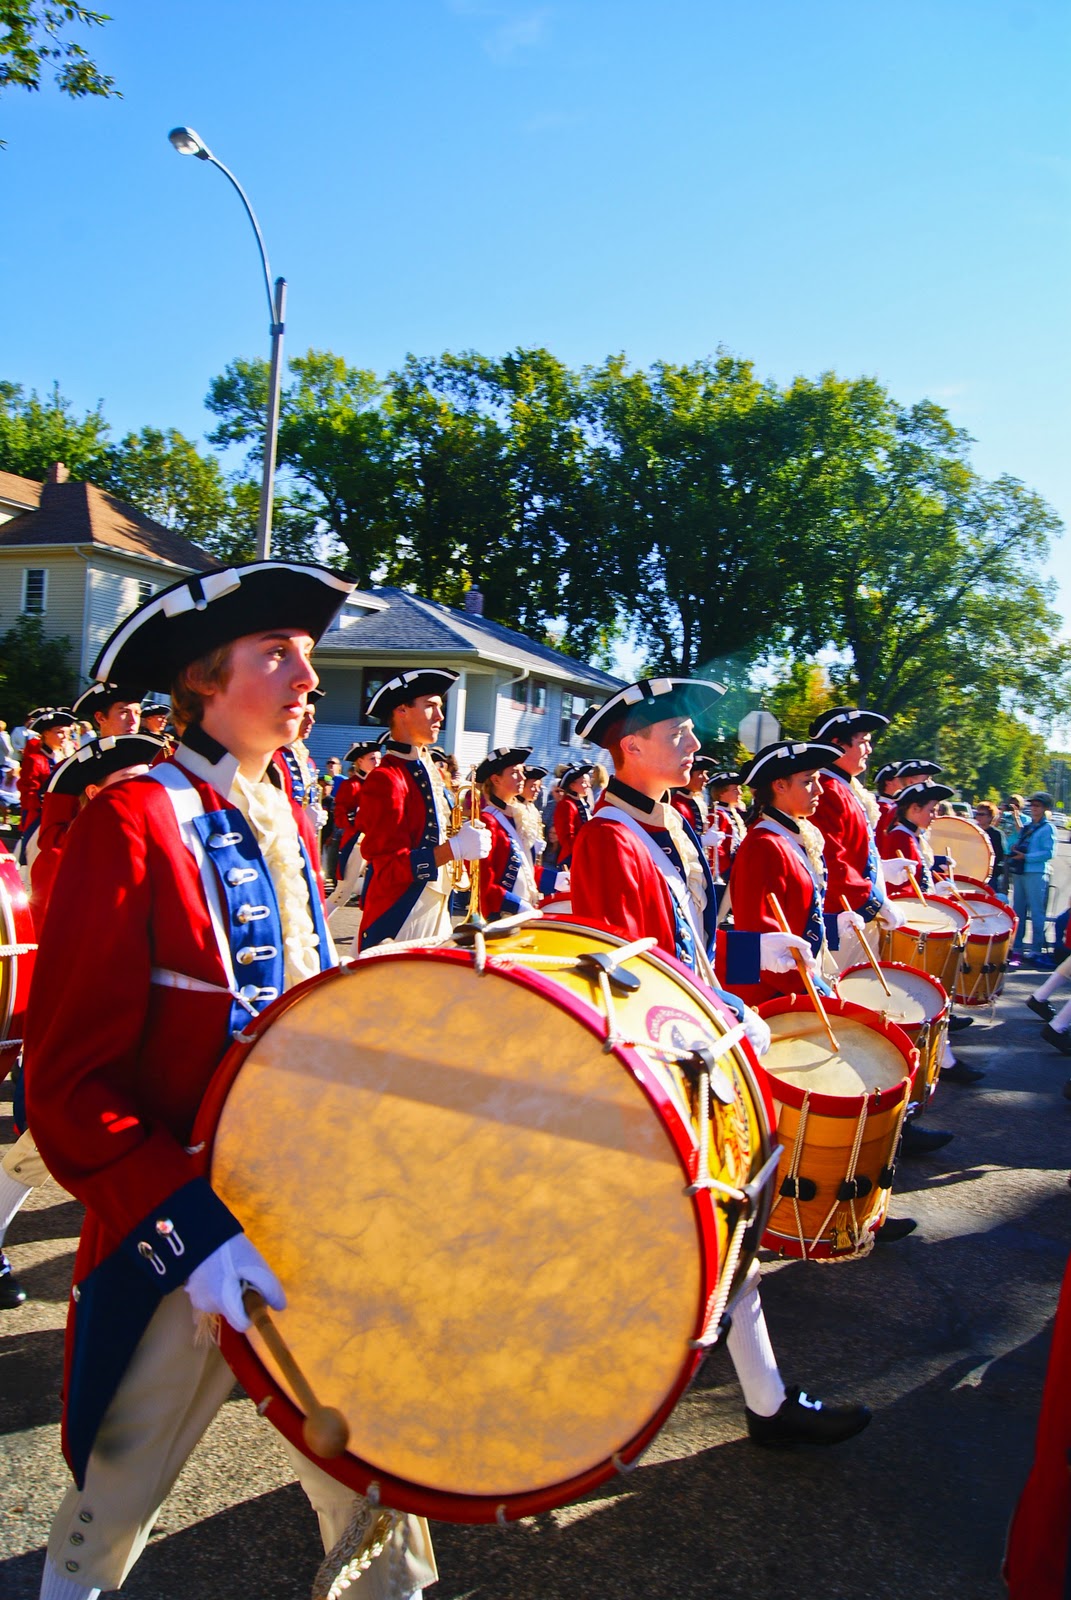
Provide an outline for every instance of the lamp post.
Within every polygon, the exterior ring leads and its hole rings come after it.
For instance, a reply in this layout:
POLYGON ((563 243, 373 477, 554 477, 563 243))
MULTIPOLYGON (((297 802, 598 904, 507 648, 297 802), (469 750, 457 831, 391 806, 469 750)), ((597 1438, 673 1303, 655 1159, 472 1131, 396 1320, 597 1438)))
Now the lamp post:
POLYGON ((257 559, 269 559, 271 546, 271 535, 281 379, 281 366, 287 286, 284 278, 276 278, 273 291, 267 254, 259 225, 249 200, 234 174, 214 155, 196 132, 187 126, 172 129, 168 136, 170 143, 181 155, 192 155, 217 167, 231 183, 241 199, 254 231, 260 255, 269 307, 271 344, 271 358, 262 479, 256 546, 257 559))

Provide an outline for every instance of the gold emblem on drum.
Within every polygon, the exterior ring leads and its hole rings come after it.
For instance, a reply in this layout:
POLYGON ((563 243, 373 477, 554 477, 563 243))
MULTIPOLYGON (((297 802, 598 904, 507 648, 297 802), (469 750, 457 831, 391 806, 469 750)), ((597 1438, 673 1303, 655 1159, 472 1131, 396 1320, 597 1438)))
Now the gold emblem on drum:
MULTIPOLYGON (((712 1102, 711 1127, 712 1143, 718 1167, 726 1182, 736 1185, 746 1183, 751 1176, 753 1135, 748 1113, 748 1102, 735 1061, 729 1055, 718 1063, 731 1084, 733 1096, 731 1107, 714 1098, 712 1102)), ((685 1053, 691 1051, 699 1040, 717 1043, 717 1038, 704 1018, 660 1003, 648 1009, 645 1019, 647 1034, 652 1045, 658 1049, 685 1053)))

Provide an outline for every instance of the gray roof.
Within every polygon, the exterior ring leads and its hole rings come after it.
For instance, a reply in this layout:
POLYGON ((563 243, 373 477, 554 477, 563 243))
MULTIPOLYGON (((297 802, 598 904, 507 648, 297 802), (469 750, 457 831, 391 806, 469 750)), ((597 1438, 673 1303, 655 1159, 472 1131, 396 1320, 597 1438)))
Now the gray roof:
POLYGON ((323 650, 339 650, 364 656, 416 653, 471 658, 518 669, 528 669, 556 679, 582 683, 606 693, 622 686, 622 680, 484 617, 460 611, 387 585, 370 590, 376 598, 387 601, 387 608, 347 625, 339 632, 330 631, 320 643, 323 650))

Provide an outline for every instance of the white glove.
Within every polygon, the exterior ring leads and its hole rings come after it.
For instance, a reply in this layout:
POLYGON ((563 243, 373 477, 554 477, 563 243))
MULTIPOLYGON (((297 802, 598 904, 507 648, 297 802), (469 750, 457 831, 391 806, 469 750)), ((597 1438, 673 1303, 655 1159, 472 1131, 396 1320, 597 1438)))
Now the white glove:
POLYGON ((534 860, 540 859, 544 852, 546 847, 546 841, 540 838, 535 838, 531 844, 531 849, 534 860))
POLYGON ((894 885, 903 885, 913 879, 918 870, 918 863, 911 859, 898 857, 893 859, 883 860, 882 865, 883 874, 887 884, 894 885))
POLYGON ((559 869, 556 874, 554 888, 554 892, 559 893, 569 892, 571 886, 569 869, 559 869))
POLYGON ((891 931, 903 925, 907 920, 905 914, 896 902, 886 899, 878 910, 877 917, 884 927, 891 931))
POLYGON ((763 971, 774 973, 786 973, 797 970, 797 964, 792 951, 798 952, 804 959, 804 965, 811 972, 815 967, 814 955, 808 942, 803 938, 792 934, 774 933, 760 934, 760 966, 763 971))
POLYGON ((770 1028, 765 1021, 758 1013, 749 1007, 745 1007, 742 1021, 745 1032, 745 1036, 755 1052, 760 1057, 766 1053, 769 1048, 771 1040, 770 1028))
POLYGON ((839 946, 843 947, 849 934, 854 929, 861 937, 866 925, 863 918, 857 913, 853 911, 846 911, 837 914, 836 925, 839 946))
POLYGON ((705 849, 716 848, 722 843, 726 836, 725 833, 720 830, 712 828, 707 830, 701 835, 700 842, 705 849))
POLYGON ((219 1247, 194 1270, 184 1286, 195 1311, 202 1314, 222 1315, 236 1332, 246 1332, 250 1326, 250 1319, 243 1306, 242 1297, 244 1287, 256 1288, 274 1310, 283 1310, 286 1304, 286 1296, 280 1283, 259 1252, 244 1234, 238 1234, 219 1247))
POLYGON ((448 840, 453 858, 468 861, 484 860, 490 853, 492 841, 490 830, 483 824, 466 821, 461 826, 458 832, 448 840))

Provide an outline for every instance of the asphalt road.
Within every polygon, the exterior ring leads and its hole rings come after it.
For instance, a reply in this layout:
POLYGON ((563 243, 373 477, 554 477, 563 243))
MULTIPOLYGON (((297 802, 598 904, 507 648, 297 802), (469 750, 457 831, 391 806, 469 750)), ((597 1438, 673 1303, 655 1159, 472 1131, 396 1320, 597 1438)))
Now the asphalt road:
MULTIPOLYGON (((764 1301, 784 1374, 829 1400, 866 1399, 876 1414, 866 1433, 833 1451, 758 1452, 746 1440, 741 1400, 727 1356, 716 1351, 638 1469, 570 1508, 505 1529, 436 1525, 440 1577, 434 1600, 549 1600, 566 1595, 612 1600, 953 1600, 986 1600, 1003 1594, 999 1566, 1006 1523, 1028 1468, 1053 1310, 1071 1243, 1071 1105, 1060 1096, 1066 1064, 1037 1038, 1039 1024, 1021 1003, 1037 979, 1025 970, 1012 976, 991 1027, 980 1021, 957 1041, 962 1058, 987 1068, 985 1082, 971 1089, 942 1088, 927 1120, 954 1130, 954 1143, 925 1162, 901 1163, 893 1211, 919 1219, 918 1233, 859 1262, 834 1267, 771 1262, 764 1275, 764 1301)), ((145 1554, 122 1592, 130 1600, 303 1600, 319 1558, 314 1521, 268 1425, 236 1391, 187 1466, 145 1554)), ((79 1218, 78 1206, 51 1184, 33 1195, 10 1229, 8 1251, 32 1299, 0 1318, 0 1597, 35 1600, 49 1519, 67 1481, 58 1443, 62 1324, 79 1218)))

